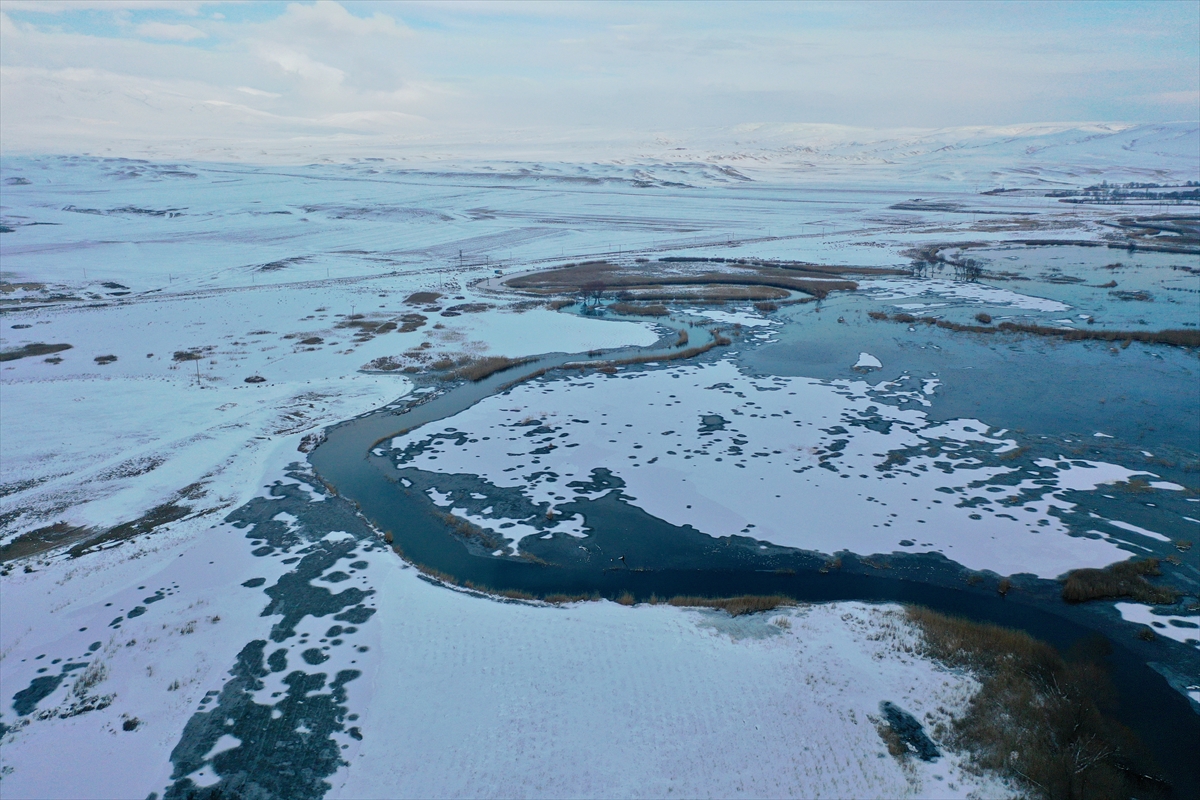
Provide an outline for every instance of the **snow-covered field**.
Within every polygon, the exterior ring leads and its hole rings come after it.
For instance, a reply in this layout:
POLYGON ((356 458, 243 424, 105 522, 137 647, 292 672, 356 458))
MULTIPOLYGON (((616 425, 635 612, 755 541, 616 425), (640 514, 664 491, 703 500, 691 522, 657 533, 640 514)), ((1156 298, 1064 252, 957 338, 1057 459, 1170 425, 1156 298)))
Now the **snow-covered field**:
MULTIPOLYGON (((961 710, 976 686, 970 676, 945 670, 917 655, 921 638, 896 607, 846 603, 801 607, 731 619, 722 612, 596 602, 557 607, 489 600, 426 582, 369 539, 360 551, 343 554, 375 613, 328 646, 319 672, 359 671, 347 684, 345 730, 333 735, 345 763, 327 777, 330 797, 547 796, 1003 797, 1011 794, 1000 781, 963 771, 962 755, 951 752, 932 762, 890 758, 877 730, 882 702, 892 702, 931 728, 961 710)), ((224 701, 225 674, 246 642, 275 638, 293 670, 266 675, 253 691, 254 704, 285 714, 276 698, 322 657, 301 656, 309 639, 325 643, 330 620, 300 615, 291 637, 275 637, 285 615, 262 612, 267 601, 258 585, 280 585, 289 567, 278 559, 251 555, 244 531, 222 524, 206 530, 191 529, 7 578, 6 593, 22 597, 4 613, 3 684, 9 688, 79 663, 4 739, 5 797, 143 797, 183 778, 200 787, 215 783, 214 757, 261 745, 246 733, 215 735, 191 770, 180 771, 179 734, 197 708, 224 701)), ((276 517, 296 528, 295 516, 283 511, 276 517)))
MULTIPOLYGON (((931 734, 969 701, 976 680, 918 655, 918 636, 896 607, 837 602, 732 619, 721 612, 600 601, 563 606, 503 601, 431 583, 384 545, 350 503, 328 496, 297 452, 305 436, 411 394, 407 373, 363 368, 385 357, 422 365, 443 357, 540 354, 650 345, 661 335, 656 325, 557 313, 500 290, 497 275, 592 258, 734 255, 865 266, 904 266, 909 248, 956 238, 1003 243, 1012 231, 978 228, 970 214, 893 208, 914 196, 1020 217, 1022 237, 1095 238, 1126 208, 1066 206, 1044 196, 980 196, 977 181, 1036 189, 1109 180, 1194 178, 1194 125, 912 132, 849 142, 846 131, 751 127, 716 142, 699 135, 597 163, 523 163, 406 152, 398 158, 271 166, 72 157, 4 157, 0 203, 4 353, 40 343, 72 347, 0 363, 0 547, 47 525, 104 531, 174 503, 187 513, 76 559, 52 552, 6 564, 0 580, 0 793, 5 797, 185 797, 198 786, 263 797, 526 796, 1011 796, 1000 781, 963 769, 969 754, 946 752, 935 762, 889 757, 876 726, 885 700, 911 713, 931 734), (397 323, 388 331, 360 334, 364 324, 397 323), (415 291, 442 295, 407 303, 415 291)), ((1146 526, 1103 517, 1129 536, 1069 536, 1062 520, 1076 493, 1139 477, 1161 495, 1187 492, 1152 473, 1076 457, 999 467, 993 456, 1017 449, 1014 434, 973 419, 933 421, 940 380, 910 381, 891 360, 862 351, 854 381, 755 375, 738 366, 736 352, 776 341, 783 324, 749 308, 689 309, 746 335, 702 364, 683 362, 527 383, 392 443, 412 450, 407 464, 436 473, 467 472, 549 504, 561 501, 531 468, 583 481, 599 466, 622 478, 631 502, 672 523, 822 552, 937 552, 967 567, 1048 576, 1128 558, 1130 542, 1159 546, 1167 536, 1146 526), (427 441, 448 427, 471 432, 474 442, 427 441), (519 437, 512 426, 537 420, 551 432, 519 437)), ((1074 314, 1067 302, 999 287, 877 277, 863 281, 864 295, 896 304, 981 303, 1030 314, 1074 314)), ((1120 613, 1184 642, 1189 620, 1126 603, 1120 613)), ((482 525, 502 519, 460 511, 482 525)), ((559 522, 586 535, 585 520, 559 522)))
MULTIPOLYGON (((429 342, 429 353, 522 356, 557 348, 568 352, 654 342, 657 335, 638 323, 600 322, 535 309, 519 314, 499 309, 449 318, 434 315, 419 331, 394 331, 362 343, 350 337, 355 329, 335 328, 338 317, 318 310, 365 301, 362 285, 341 290, 278 286, 225 293, 158 297, 120 302, 100 308, 54 308, 7 315, 5 343, 29 340, 72 343, 74 349, 57 354, 61 364, 28 357, 3 365, 4 413, 0 421, 0 456, 4 461, 5 507, 21 514, 6 526, 5 539, 57 521, 90 528, 124 523, 195 483, 207 498, 196 509, 227 508, 242 501, 259 468, 257 455, 282 435, 306 432, 377 408, 409 392, 411 384, 401 372, 364 374, 358 369, 378 357, 395 356, 429 342), (176 361, 177 351, 203 354, 199 360, 176 361), (95 356, 116 355, 116 362, 99 365, 95 356), (297 344, 310 336, 322 339, 320 346, 297 344), (34 328, 12 332, 16 319, 34 328), (266 379, 260 383, 245 383, 251 375, 266 379)), ((413 310, 397 302, 422 284, 397 278, 382 284, 398 296, 388 305, 374 292, 379 319, 413 310)))

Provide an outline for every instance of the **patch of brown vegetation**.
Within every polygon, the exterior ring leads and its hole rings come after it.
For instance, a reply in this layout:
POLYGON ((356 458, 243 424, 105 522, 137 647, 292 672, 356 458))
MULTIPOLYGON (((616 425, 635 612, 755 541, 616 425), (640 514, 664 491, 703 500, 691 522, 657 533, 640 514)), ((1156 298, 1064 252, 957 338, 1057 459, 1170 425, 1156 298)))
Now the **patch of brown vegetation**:
POLYGON ((440 293, 432 292, 417 292, 408 296, 404 302, 411 305, 427 305, 434 302, 442 296, 440 293))
POLYGON ((469 521, 445 512, 434 510, 432 515, 445 524, 454 533, 460 537, 474 541, 491 550, 508 548, 505 541, 500 537, 474 524, 469 521))
POLYGON ((495 306, 487 303, 466 303, 449 307, 442 312, 442 316, 447 316, 468 313, 479 313, 489 310, 495 306))
POLYGON ((1179 592, 1173 588, 1157 586, 1146 580, 1145 576, 1161 576, 1158 558, 1150 558, 1138 561, 1131 560, 1111 565, 1103 569, 1086 568, 1070 571, 1063 582, 1062 598, 1069 603, 1078 603, 1098 599, 1131 598, 1140 602, 1152 604, 1171 604, 1178 600, 1179 592))
POLYGON ((72 525, 62 521, 22 534, 0 548, 0 564, 45 552, 80 540, 94 533, 92 529, 72 525))
MULTIPOLYGON (((744 272, 699 272, 688 276, 644 267, 631 271, 606 261, 591 261, 511 278, 504 283, 511 288, 543 293, 586 292, 591 296, 598 296, 606 291, 642 289, 661 290, 669 286, 735 286, 768 287, 799 292, 823 298, 831 291, 856 289, 854 281, 807 281, 805 271, 769 266, 748 266, 744 272)), ((809 276, 825 278, 829 274, 827 269, 812 269, 809 276)))
POLYGON ((559 593, 549 594, 542 598, 545 602, 556 605, 561 605, 571 603, 580 602, 599 601, 601 597, 597 591, 590 594, 565 594, 559 593))
POLYGON ((1088 652, 1083 647, 1066 660, 1052 647, 1019 631, 940 614, 921 607, 908 607, 908 618, 923 631, 926 654, 952 667, 970 669, 982 684, 963 715, 954 721, 951 730, 935 732, 954 746, 969 749, 978 766, 996 771, 1021 784, 1031 797, 1092 799, 1165 796, 1166 784, 1152 778, 1150 760, 1133 734, 1103 714, 1108 701, 1106 676, 1098 661, 1105 653, 1099 646, 1088 652))
POLYGON ((714 598, 691 596, 675 596, 666 601, 669 605, 680 607, 704 607, 722 610, 733 616, 737 616, 773 610, 783 606, 795 605, 795 601, 791 598, 781 595, 744 595, 730 598, 714 598))
POLYGON ((790 294, 787 290, 765 286, 745 286, 713 285, 698 287, 681 287, 673 289, 662 287, 651 289, 637 289, 625 292, 633 299, 650 302, 685 302, 701 304, 722 304, 728 302, 767 301, 783 300, 790 294))
POLYGON ((930 317, 917 317, 911 314, 899 313, 890 315, 875 311, 867 313, 871 319, 910 324, 920 323, 960 332, 986 333, 1007 332, 1059 337, 1069 341, 1093 340, 1100 341, 1131 341, 1189 347, 1200 347, 1200 330, 1174 329, 1155 331, 1128 331, 1093 329, 1078 329, 1050 327, 1024 323, 1002 322, 994 327, 964 325, 930 317))
POLYGON ((16 349, 0 352, 0 363, 28 357, 47 355, 72 349, 72 345, 64 343, 56 344, 32 343, 16 349))
POLYGON ((618 314, 637 316, 645 316, 658 317, 670 315, 668 309, 662 305, 642 305, 625 302, 615 302, 608 306, 609 310, 618 314))
POLYGON ((532 358, 513 359, 501 356, 488 356, 468 362, 444 376, 448 380, 457 380, 462 379, 477 382, 499 372, 530 362, 532 358))

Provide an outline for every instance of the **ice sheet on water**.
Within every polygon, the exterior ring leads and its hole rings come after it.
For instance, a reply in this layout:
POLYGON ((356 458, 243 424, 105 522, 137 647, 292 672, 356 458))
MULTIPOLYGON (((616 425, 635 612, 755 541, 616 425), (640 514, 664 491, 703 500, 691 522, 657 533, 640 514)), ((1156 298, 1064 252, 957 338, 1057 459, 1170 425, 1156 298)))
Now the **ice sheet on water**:
MULTIPOLYGON (((593 469, 606 468, 626 483, 623 491, 645 510, 675 525, 690 525, 713 536, 746 535, 783 545, 820 551, 893 552, 906 538, 972 568, 1053 576, 1083 565, 1101 566, 1125 557, 1113 542, 1065 535, 1066 527, 1048 508, 1072 505, 1048 492, 1045 476, 1039 475, 1041 495, 1024 500, 1021 518, 978 507, 979 486, 1014 472, 1015 467, 985 465, 972 448, 992 451, 1013 443, 988 434, 988 425, 974 420, 929 421, 921 410, 881 405, 865 382, 824 382, 801 378, 752 378, 726 360, 712 364, 534 382, 485 400, 449 421, 473 439, 422 447, 428 435, 418 430, 392 440, 396 463, 438 473, 479 475, 497 486, 517 488, 533 501, 553 508, 562 486, 591 480, 593 469), (947 457, 916 452, 934 442, 947 457), (895 466, 886 454, 904 451, 903 467, 895 466), (558 476, 553 484, 538 479, 547 472, 558 476)), ((1079 466, 1067 463, 1049 466, 1047 474, 1061 476, 1063 488, 1088 488, 1133 472, 1111 465, 1079 466)))
POLYGON ((1156 613, 1155 607, 1143 604, 1121 602, 1114 604, 1124 620, 1150 626, 1158 634, 1182 642, 1190 644, 1200 650, 1200 616, 1186 616, 1156 613))
MULTIPOLYGON (((990 286, 985 284, 943 280, 934 278, 919 280, 900 278, 876 278, 858 281, 860 291, 869 292, 883 300, 921 297, 925 296, 970 301, 1027 310, 1047 312, 1067 311, 1071 307, 1057 301, 1019 293, 990 286)), ((902 308, 913 308, 914 304, 896 304, 902 308)), ((935 307, 931 304, 920 304, 927 307, 935 307)))

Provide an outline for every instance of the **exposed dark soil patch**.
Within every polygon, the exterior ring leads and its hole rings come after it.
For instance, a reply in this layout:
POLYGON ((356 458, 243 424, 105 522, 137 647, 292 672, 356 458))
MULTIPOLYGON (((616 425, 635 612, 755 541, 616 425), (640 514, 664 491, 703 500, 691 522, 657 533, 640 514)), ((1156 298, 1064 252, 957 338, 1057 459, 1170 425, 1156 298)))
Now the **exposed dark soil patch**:
POLYGON ((93 552, 105 545, 122 541, 152 532, 155 528, 183 518, 191 512, 191 507, 170 502, 155 507, 139 518, 117 526, 77 544, 68 550, 68 554, 74 558, 93 552))
POLYGON ((93 534, 94 530, 89 528, 71 525, 65 522, 59 522, 20 535, 0 548, 0 564, 38 554, 82 540, 93 534))

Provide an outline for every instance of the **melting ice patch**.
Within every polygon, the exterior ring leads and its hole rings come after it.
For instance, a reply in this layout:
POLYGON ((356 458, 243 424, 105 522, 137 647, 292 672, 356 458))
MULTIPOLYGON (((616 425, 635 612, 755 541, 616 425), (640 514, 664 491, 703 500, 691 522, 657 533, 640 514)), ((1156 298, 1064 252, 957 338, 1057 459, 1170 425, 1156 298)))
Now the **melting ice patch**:
POLYGON ((1179 641, 1190 644, 1200 649, 1200 617, 1157 614, 1152 606, 1134 603, 1118 603, 1114 605, 1126 621, 1151 626, 1157 634, 1179 641))
POLYGON ((804 378, 750 378, 730 362, 527 383, 483 401, 445 422, 468 434, 450 442, 418 429, 391 442, 397 465, 446 474, 475 474, 499 487, 516 488, 534 503, 556 508, 556 494, 573 482, 588 482, 599 467, 620 478, 630 502, 675 525, 690 525, 713 536, 743 535, 783 545, 829 553, 846 550, 858 553, 937 551, 970 568, 1054 576, 1074 567, 1106 565, 1127 556, 1111 540, 1066 536, 1067 528, 1052 511, 1074 508, 1047 486, 1055 475, 1068 476, 1068 488, 1091 487, 1124 474, 1117 469, 1087 469, 1070 464, 1042 469, 1037 496, 996 508, 985 492, 1016 491, 992 483, 1020 468, 985 464, 991 452, 1015 443, 988 433, 988 426, 975 420, 931 421, 918 408, 897 408, 874 399, 881 394, 865 382, 825 382, 804 378), (553 473, 553 484, 539 478, 553 473))
POLYGON ((882 363, 874 356, 865 352, 861 352, 857 361, 853 366, 854 369, 861 370, 882 369, 882 363))
MULTIPOLYGON (((982 284, 932 279, 916 280, 897 278, 859 280, 859 291, 868 291, 883 300, 925 297, 965 300, 1035 311, 1060 312, 1069 310, 1071 306, 1049 299, 1026 295, 982 284)), ((900 308, 915 308, 915 304, 903 304, 900 308)))
POLYGON ((711 309, 692 308, 687 309, 688 313, 711 319, 715 321, 732 325, 736 324, 745 327, 758 327, 775 325, 780 323, 749 312, 734 312, 711 309))

